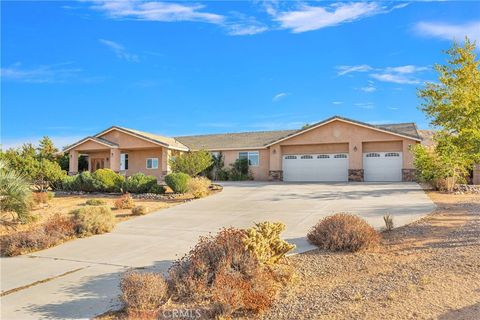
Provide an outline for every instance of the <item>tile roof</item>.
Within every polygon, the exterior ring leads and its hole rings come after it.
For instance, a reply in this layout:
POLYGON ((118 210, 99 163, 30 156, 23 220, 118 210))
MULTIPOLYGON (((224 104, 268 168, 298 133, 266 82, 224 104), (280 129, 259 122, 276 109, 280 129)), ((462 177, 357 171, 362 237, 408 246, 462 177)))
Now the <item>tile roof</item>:
POLYGON ((171 147, 182 149, 188 149, 188 147, 177 140, 175 138, 162 136, 146 132, 128 128, 122 127, 114 126, 114 128, 118 128, 123 130, 143 137, 160 143, 165 144, 171 147))

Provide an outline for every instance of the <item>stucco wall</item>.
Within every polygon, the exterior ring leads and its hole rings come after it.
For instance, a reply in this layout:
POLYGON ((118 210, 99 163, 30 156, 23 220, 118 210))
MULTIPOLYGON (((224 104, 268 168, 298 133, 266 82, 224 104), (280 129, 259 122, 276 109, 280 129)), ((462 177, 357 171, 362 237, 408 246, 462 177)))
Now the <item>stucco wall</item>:
MULTIPOLYGON (((250 170, 255 180, 266 181, 268 180, 269 168, 269 149, 261 149, 257 150, 254 149, 250 150, 244 150, 247 151, 259 151, 259 166, 250 166, 250 170)), ((238 158, 240 152, 245 152, 242 150, 236 150, 232 151, 221 151, 224 157, 225 168, 229 168, 231 163, 232 165, 238 158)))
POLYGON ((282 146, 282 155, 292 154, 313 153, 343 153, 348 152, 348 143, 336 143, 334 144, 321 144, 301 145, 297 145, 293 146, 293 145, 282 146))
POLYGON ((364 142, 362 148, 364 153, 369 152, 402 152, 402 141, 393 141, 391 142, 364 142))
POLYGON ((73 148, 73 150, 76 150, 80 152, 85 151, 90 151, 101 150, 110 149, 110 147, 104 144, 101 144, 97 142, 90 140, 88 140, 73 148))
POLYGON ((126 170, 126 176, 132 175, 136 173, 141 172, 147 175, 153 175, 158 179, 162 179, 162 148, 158 148, 154 149, 122 151, 122 153, 128 153, 128 170, 126 170), (146 158, 158 158, 158 169, 146 169, 146 158))
MULTIPOLYGON (((348 143, 349 157, 349 169, 363 169, 363 145, 367 142, 380 142, 389 148, 398 148, 399 141, 401 142, 403 155, 403 168, 413 168, 413 160, 412 155, 409 150, 409 146, 417 143, 415 140, 403 138, 398 136, 368 128, 337 120, 306 132, 302 134, 278 143, 270 147, 270 170, 282 170, 282 155, 292 145, 333 144, 339 143, 343 144, 348 143)), ((367 144, 368 148, 371 145, 367 144)))
POLYGON ((130 148, 143 148, 162 147, 159 145, 128 134, 126 134, 117 130, 113 130, 108 132, 100 137, 112 142, 119 144, 119 148, 129 149, 130 148))

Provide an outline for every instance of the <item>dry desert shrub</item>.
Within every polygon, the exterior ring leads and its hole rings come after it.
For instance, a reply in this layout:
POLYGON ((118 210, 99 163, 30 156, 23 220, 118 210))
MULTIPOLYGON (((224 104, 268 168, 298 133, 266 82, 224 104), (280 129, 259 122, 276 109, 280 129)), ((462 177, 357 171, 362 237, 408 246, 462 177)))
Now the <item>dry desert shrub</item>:
POLYGON ((385 225, 385 229, 386 231, 390 231, 393 230, 394 227, 393 216, 389 214, 387 214, 383 216, 383 218, 385 225))
POLYGON ((50 218, 44 223, 28 230, 5 235, 0 238, 0 252, 2 256, 14 256, 51 247, 61 242, 74 236, 75 232, 74 224, 70 218, 57 214, 50 218))
POLYGON ((82 208, 74 210, 70 213, 74 216, 72 218, 75 225, 75 229, 78 235, 82 236, 105 233, 105 232, 109 232, 114 228, 115 224, 115 217, 108 206, 87 206, 82 208))
POLYGON ((311 229, 307 236, 309 242, 323 249, 333 251, 346 251, 353 252, 370 248, 378 245, 380 238, 378 233, 364 220, 354 215, 343 213, 337 213, 337 214, 324 218, 316 225, 311 229))
POLYGON ((135 207, 135 204, 133 199, 130 194, 126 194, 115 200, 114 205, 115 208, 118 209, 131 209, 135 207))
POLYGON ((209 188, 211 184, 211 182, 208 178, 202 177, 194 177, 196 178, 191 178, 187 183, 187 191, 192 194, 195 198, 201 198, 207 196, 209 192, 209 188))
POLYGON ((160 306, 168 299, 168 285, 164 277, 159 273, 150 273, 128 272, 122 279, 120 284, 121 290, 121 299, 130 317, 139 318, 147 318, 151 315, 155 315, 160 306))
POLYGON ((86 205, 95 206, 105 205, 108 203, 105 200, 101 199, 88 199, 85 203, 86 205))
POLYGON ((144 215, 148 213, 148 209, 147 207, 143 205, 141 205, 134 207, 132 210, 132 214, 135 215, 144 215))
POLYGON ((35 204, 44 204, 51 200, 54 196, 55 195, 51 192, 33 192, 32 195, 32 199, 35 204))

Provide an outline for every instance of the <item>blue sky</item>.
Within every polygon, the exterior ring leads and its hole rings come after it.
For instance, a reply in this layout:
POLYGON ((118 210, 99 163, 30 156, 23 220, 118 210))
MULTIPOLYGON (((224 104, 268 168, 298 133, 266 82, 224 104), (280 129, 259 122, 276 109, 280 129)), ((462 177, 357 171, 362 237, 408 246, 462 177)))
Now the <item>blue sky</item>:
POLYGON ((36 2, 2 1, 1 8, 1 129, 3 148, 50 135, 60 147, 113 125, 118 125, 170 136, 222 132, 231 132, 298 128, 336 114, 371 123, 415 122, 422 128, 428 127, 428 121, 418 109, 420 102, 415 92, 424 82, 436 80, 432 65, 446 61, 442 51, 450 46, 452 39, 461 39, 466 35, 480 41, 480 2, 269 2, 220 2, 95 1, 67 2, 50 1, 36 2))

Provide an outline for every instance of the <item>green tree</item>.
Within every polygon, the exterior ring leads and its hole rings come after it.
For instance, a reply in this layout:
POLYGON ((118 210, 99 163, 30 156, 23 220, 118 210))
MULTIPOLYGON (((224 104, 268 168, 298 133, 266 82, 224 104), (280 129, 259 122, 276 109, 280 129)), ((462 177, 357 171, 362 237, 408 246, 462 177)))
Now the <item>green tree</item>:
POLYGON ((55 159, 55 153, 59 151, 58 150, 54 145, 53 141, 47 136, 44 136, 39 142, 38 152, 38 156, 43 159, 47 159, 51 161, 55 159))
POLYGON ((467 38, 462 46, 455 42, 452 47, 445 52, 448 57, 446 65, 435 65, 435 69, 438 73, 438 82, 426 84, 425 88, 419 90, 418 95, 423 101, 420 109, 426 114, 432 125, 439 129, 434 138, 436 145, 433 150, 427 150, 423 147, 414 147, 414 152, 420 175, 425 179, 429 177, 437 182, 441 179, 453 179, 453 183, 462 178, 471 167, 474 162, 480 161, 480 63, 476 58, 476 44, 467 38), (428 162, 432 163, 427 170, 423 165, 428 162))
POLYGON ((189 152, 176 156, 169 160, 169 163, 173 172, 182 172, 194 177, 212 165, 213 161, 212 155, 208 151, 202 150, 198 151, 189 152))

